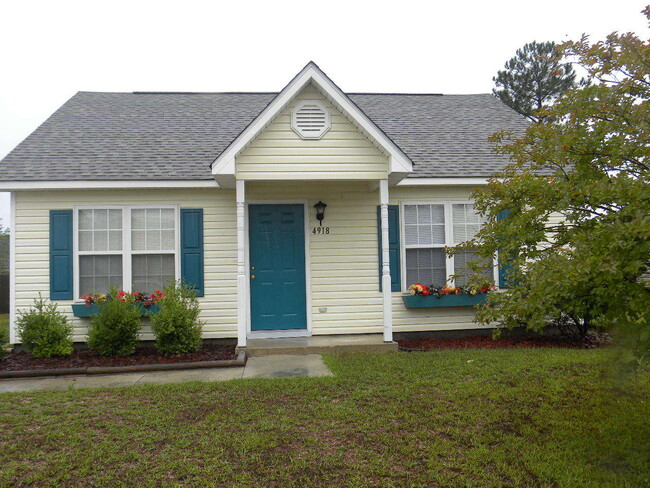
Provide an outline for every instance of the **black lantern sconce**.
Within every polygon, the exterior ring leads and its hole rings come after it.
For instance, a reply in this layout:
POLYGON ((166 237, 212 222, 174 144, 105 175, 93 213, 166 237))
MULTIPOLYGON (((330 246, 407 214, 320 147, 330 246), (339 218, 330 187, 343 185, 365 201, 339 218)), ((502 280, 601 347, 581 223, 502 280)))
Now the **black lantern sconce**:
POLYGON ((316 210, 316 217, 319 222, 319 226, 322 226, 322 222, 324 219, 324 215, 325 209, 328 205, 319 200, 320 201, 313 206, 316 210))

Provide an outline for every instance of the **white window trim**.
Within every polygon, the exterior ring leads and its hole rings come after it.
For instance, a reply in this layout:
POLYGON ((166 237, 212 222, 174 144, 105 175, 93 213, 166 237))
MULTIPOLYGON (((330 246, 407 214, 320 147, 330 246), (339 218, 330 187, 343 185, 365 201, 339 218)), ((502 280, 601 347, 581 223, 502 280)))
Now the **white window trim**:
MULTIPOLYGON (((453 236, 452 205, 457 204, 470 204, 474 205, 474 201, 470 200, 412 200, 412 201, 399 201, 400 213, 400 265, 401 273, 402 293, 408 293, 410 284, 406 281, 407 272, 406 265, 406 250, 419 248, 424 249, 430 249, 435 248, 442 249, 453 246, 453 236), (404 208, 407 205, 444 205, 445 227, 445 244, 421 245, 415 245, 406 247, 406 242, 404 208)), ((446 277, 454 275, 455 256, 450 257, 445 256, 446 264, 446 277)), ((498 285, 498 262, 495 255, 493 259, 493 275, 494 283, 498 285)), ((446 283, 450 286, 455 286, 455 279, 448 279, 446 283)))
POLYGON ((174 254, 175 267, 174 265, 176 279, 180 278, 180 210, 178 205, 158 204, 143 204, 139 205, 79 205, 74 207, 73 218, 73 247, 74 251, 73 270, 73 277, 74 301, 81 302, 79 286, 79 256, 88 255, 122 255, 122 268, 123 284, 122 289, 126 292, 132 292, 132 273, 131 256, 142 254, 174 254), (174 242, 176 248, 172 251, 131 251, 131 211, 135 209, 174 209, 175 235, 174 242), (122 210, 122 251, 79 251, 79 210, 109 210, 118 209, 122 210))

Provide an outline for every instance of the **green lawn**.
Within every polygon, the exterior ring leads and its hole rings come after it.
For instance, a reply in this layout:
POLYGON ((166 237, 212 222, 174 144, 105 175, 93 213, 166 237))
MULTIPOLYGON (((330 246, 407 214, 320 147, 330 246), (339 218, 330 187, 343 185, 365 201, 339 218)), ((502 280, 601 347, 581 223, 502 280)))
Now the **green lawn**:
POLYGON ((650 486, 650 372, 644 371, 634 382, 624 385, 614 382, 609 363, 613 351, 539 349, 519 350, 446 351, 408 354, 328 356, 326 360, 336 376, 332 378, 257 380, 134 387, 123 389, 79 390, 0 395, 0 486, 89 486, 360 487, 567 487, 650 486))

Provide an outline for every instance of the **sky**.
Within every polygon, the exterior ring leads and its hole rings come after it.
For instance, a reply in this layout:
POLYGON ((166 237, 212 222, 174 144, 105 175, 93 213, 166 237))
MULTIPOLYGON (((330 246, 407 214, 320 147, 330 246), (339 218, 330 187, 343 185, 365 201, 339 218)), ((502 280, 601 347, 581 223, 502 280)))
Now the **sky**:
MULTIPOLYGON (((1 5, 0 54, 0 159, 4 156, 77 91, 279 91, 310 59, 314 61, 346 92, 449 93, 489 93, 493 86, 492 78, 525 42, 578 40, 584 32, 597 41, 613 31, 633 31, 648 39, 646 20, 640 13, 648 0, 474 1, 338 1, 176 1, 65 1, 4 0, 1 5)), ((9 224, 9 197, 0 192, 0 218, 5 226, 9 224)))

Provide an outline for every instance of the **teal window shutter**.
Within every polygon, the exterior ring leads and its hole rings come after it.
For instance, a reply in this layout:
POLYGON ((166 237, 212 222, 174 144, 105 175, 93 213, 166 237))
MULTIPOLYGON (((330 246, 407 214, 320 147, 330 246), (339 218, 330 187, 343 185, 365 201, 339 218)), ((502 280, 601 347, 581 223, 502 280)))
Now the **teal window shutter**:
POLYGON ((73 215, 72 210, 50 210, 50 300, 73 300, 73 215))
MULTIPOLYGON (((509 271, 513 269, 513 265, 511 261, 503 263, 501 261, 501 256, 499 256, 499 268, 498 273, 499 281, 498 286, 501 288, 508 288, 509 286, 507 275, 512 271, 509 271)), ((502 220, 508 218, 510 213, 508 209, 497 213, 497 220, 502 220)), ((500 255, 500 249, 499 252, 500 255)))
POLYGON ((195 289, 197 296, 201 297, 204 296, 204 249, 203 226, 203 209, 181 209, 181 279, 187 284, 195 289))
MULTIPOLYGON (((389 250, 390 264, 391 286, 391 291, 401 291, 400 248, 399 205, 388 205, 389 233, 389 250)), ((381 207, 377 206, 377 213, 378 242, 379 264, 379 290, 382 291, 382 244, 381 221, 381 207)))

